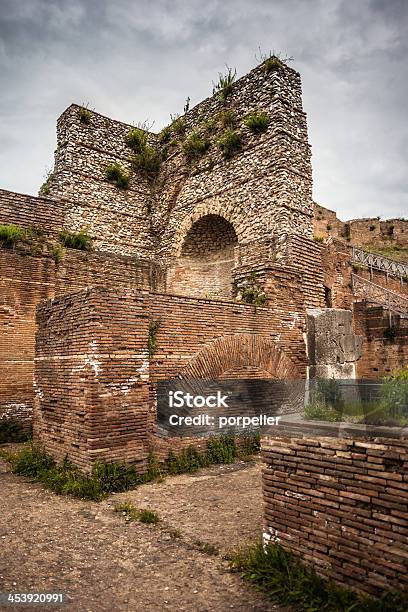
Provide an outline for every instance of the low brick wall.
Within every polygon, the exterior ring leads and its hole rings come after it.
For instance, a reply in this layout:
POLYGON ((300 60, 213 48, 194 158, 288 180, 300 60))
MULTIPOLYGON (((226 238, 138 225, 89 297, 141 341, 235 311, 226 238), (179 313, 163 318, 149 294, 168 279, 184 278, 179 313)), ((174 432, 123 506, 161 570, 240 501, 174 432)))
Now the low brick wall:
POLYGON ((66 456, 83 470, 89 470, 95 461, 135 462, 143 471, 149 453, 153 450, 161 459, 166 458, 170 447, 178 449, 192 442, 187 439, 161 438, 156 435, 156 417, 153 386, 159 381, 179 377, 207 379, 227 377, 234 378, 294 378, 305 374, 305 350, 303 344, 303 357, 292 361, 288 344, 291 339, 300 354, 301 331, 268 309, 230 302, 156 294, 123 288, 113 291, 95 288, 55 298, 39 305, 37 311, 35 382, 34 438, 57 459, 61 460, 66 456), (151 321, 159 322, 154 355, 149 355, 148 347, 149 325, 151 321), (280 343, 273 338, 279 333, 283 336, 280 343))
POLYGON ((300 556, 304 561, 312 563, 320 574, 333 578, 339 583, 367 593, 376 594, 389 589, 408 590, 408 552, 407 547, 408 525, 408 437, 392 439, 371 438, 344 439, 325 437, 301 437, 283 437, 265 440, 262 444, 264 509, 264 541, 277 541, 285 548, 300 556))

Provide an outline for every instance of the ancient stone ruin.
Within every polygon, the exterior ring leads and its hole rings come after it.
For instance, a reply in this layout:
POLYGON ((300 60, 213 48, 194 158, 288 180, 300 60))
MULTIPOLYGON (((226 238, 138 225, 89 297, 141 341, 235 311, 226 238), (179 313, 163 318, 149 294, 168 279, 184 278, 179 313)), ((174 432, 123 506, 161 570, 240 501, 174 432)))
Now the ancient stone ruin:
MULTIPOLYGON (((155 383, 176 377, 195 378, 277 379, 323 377, 376 379, 407 364, 407 264, 363 250, 373 235, 379 245, 393 243, 407 249, 408 226, 407 222, 340 222, 334 213, 313 203, 311 155, 299 73, 282 63, 259 65, 226 90, 222 89, 178 118, 158 134, 111 119, 77 105, 70 105, 58 119, 54 170, 36 197, 0 190, 0 224, 15 228, 13 237, 1 233, 0 417, 30 421, 34 410, 34 436, 57 460, 66 457, 86 472, 95 461, 136 463, 142 471, 151 452, 164 459, 171 448, 180 449, 191 441, 157 436, 155 413, 155 383)), ((268 532, 287 530, 276 537, 323 564, 327 561, 327 534, 295 540, 315 511, 310 500, 308 518, 294 507, 284 514, 293 522, 272 527, 269 516, 278 524, 280 498, 273 489, 267 519, 268 532)), ((267 463, 284 454, 301 455, 302 443, 280 442, 278 452, 270 441, 264 445, 267 463)), ((319 453, 344 463, 354 452, 341 444, 319 453)), ((378 526, 384 513, 399 526, 399 514, 386 495, 382 510, 377 512, 378 526)), ((301 503, 307 483, 291 488, 291 504, 301 503)), ((369 462, 374 446, 359 446, 369 462)), ((319 443, 305 441, 308 458, 319 443)), ((397 585, 400 569, 387 565, 397 585)), ((337 529, 342 516, 333 512, 333 524, 337 529)), ((348 498, 355 504, 371 493, 348 498)), ((407 452, 402 441, 392 452, 407 452)), ((272 477, 266 471, 266 497, 272 477)), ((377 542, 395 533, 391 528, 377 542)))

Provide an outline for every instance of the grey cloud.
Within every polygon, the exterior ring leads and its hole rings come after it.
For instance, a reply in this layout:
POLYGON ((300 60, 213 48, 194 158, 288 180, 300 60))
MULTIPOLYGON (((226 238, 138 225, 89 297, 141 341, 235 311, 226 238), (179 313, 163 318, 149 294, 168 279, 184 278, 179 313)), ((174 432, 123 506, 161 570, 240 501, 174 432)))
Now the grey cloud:
POLYGON ((170 113, 180 112, 188 95, 194 104, 211 94, 212 81, 227 65, 236 66, 240 75, 254 66, 259 45, 264 52, 274 49, 295 57, 293 66, 301 72, 313 154, 314 194, 317 201, 337 211, 340 217, 407 215, 408 203, 406 172, 408 125, 406 118, 407 76, 407 2, 403 0, 310 0, 306 2, 299 0, 211 0, 205 4, 195 0, 106 1, 102 0, 0 0, 0 186, 23 192, 36 193, 46 166, 51 166, 55 139, 55 119, 72 101, 87 102, 99 112, 129 122, 150 119, 156 130, 169 121, 170 113))

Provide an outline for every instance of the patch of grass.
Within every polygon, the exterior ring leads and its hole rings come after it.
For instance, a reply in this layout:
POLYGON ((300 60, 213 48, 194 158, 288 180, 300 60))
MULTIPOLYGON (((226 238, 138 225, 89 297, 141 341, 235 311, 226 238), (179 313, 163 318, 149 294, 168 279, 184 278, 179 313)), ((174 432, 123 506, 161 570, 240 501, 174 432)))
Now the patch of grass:
POLYGON ((322 243, 324 241, 324 237, 319 235, 315 235, 314 237, 313 235, 313 241, 315 242, 322 243))
POLYGON ((30 440, 31 436, 31 427, 27 428, 23 427, 21 423, 14 419, 2 419, 0 422, 0 444, 16 442, 17 443, 21 443, 30 440))
POLYGON ((59 245, 55 245, 51 247, 50 246, 49 251, 50 255, 55 262, 58 263, 62 260, 64 253, 64 249, 59 245))
POLYGON ((327 224, 326 229, 328 230, 326 231, 331 231, 332 227, 332 226, 331 224, 327 224))
POLYGON ((7 224, 3 225, 0 225, 0 242, 3 244, 1 245, 11 249, 17 243, 24 238, 26 234, 26 230, 20 227, 13 224, 7 224))
POLYGON ((332 406, 328 405, 322 401, 316 400, 309 403, 306 407, 305 405, 304 416, 306 420, 315 420, 331 422, 338 422, 342 420, 342 414, 333 408, 332 406))
POLYGON ((283 63, 277 56, 271 55, 270 57, 266 58, 263 64, 263 67, 266 73, 269 73, 278 71, 282 69, 283 67, 283 63))
POLYGON ((304 411, 304 417, 308 420, 318 420, 332 422, 345 422, 361 424, 391 426, 404 426, 408 424, 408 368, 394 372, 389 376, 383 378, 377 399, 370 401, 344 401, 341 392, 341 387, 335 379, 323 379, 315 381, 316 385, 311 392, 309 402, 304 411))
POLYGON ((222 152, 225 159, 230 159, 237 153, 241 150, 242 146, 242 137, 240 132, 231 128, 227 128, 217 142, 218 145, 222 152))
POLYGON ((167 459, 162 465, 152 453, 148 459, 148 467, 146 473, 140 474, 134 465, 121 465, 113 463, 95 463, 89 475, 84 474, 67 459, 57 464, 51 456, 46 453, 39 447, 32 445, 15 454, 7 451, 0 451, 0 455, 11 464, 13 473, 29 477, 40 482, 47 488, 60 495, 69 495, 80 498, 99 501, 113 492, 122 492, 152 481, 162 477, 166 474, 192 473, 203 467, 215 464, 226 463, 232 463, 239 454, 233 436, 221 436, 207 441, 207 451, 199 452, 193 445, 177 455, 170 451, 167 459))
POLYGON ((266 131, 270 122, 270 120, 268 116, 265 112, 261 111, 253 111, 246 116, 245 121, 245 125, 255 134, 260 134, 266 131))
POLYGON ((194 131, 187 137, 182 146, 183 151, 188 161, 198 158, 206 153, 210 145, 209 141, 206 139, 201 137, 198 133, 194 131))
POLYGON ((408 262, 408 248, 397 245, 390 244, 386 246, 371 246, 373 245, 364 246, 363 249, 368 252, 377 253, 386 257, 399 261, 408 262))
POLYGON ((225 110, 220 112, 219 112, 216 118, 215 123, 220 125, 222 129, 231 128, 235 128, 238 119, 235 111, 231 110, 225 110))
POLYGON ((151 510, 147 509, 137 509, 132 502, 126 500, 126 502, 115 504, 114 511, 124 514, 129 521, 139 521, 143 523, 150 524, 156 524, 161 520, 157 513, 151 510))
POLYGON ((214 437, 207 441, 207 456, 208 464, 229 464, 234 462, 237 456, 237 449, 234 438, 231 436, 222 436, 218 437, 214 437))
POLYGON ((232 569, 239 571, 243 578, 255 584, 258 589, 264 592, 273 600, 277 600, 280 604, 294 606, 297 611, 309 612, 313 611, 330 612, 403 612, 407 610, 408 600, 405 594, 394 592, 386 592, 379 599, 365 598, 350 590, 338 586, 331 581, 325 580, 317 574, 313 567, 304 565, 297 557, 277 544, 269 544, 264 547, 261 542, 245 549, 237 551, 232 557, 231 562, 232 569))
POLYGON ((143 475, 138 474, 133 466, 122 466, 115 464, 95 464, 90 475, 85 475, 75 466, 66 459, 58 465, 52 457, 36 446, 30 446, 20 452, 9 457, 13 473, 33 478, 41 483, 47 488, 60 495, 71 495, 76 497, 98 501, 102 499, 112 492, 120 492, 152 479, 149 472, 143 475))
POLYGON ((157 347, 157 334, 160 328, 161 320, 152 320, 149 322, 148 337, 148 343, 147 347, 148 349, 149 359, 153 357, 156 351, 157 347))
POLYGON ((225 74, 219 73, 219 77, 217 83, 213 83, 213 95, 217 95, 220 100, 224 102, 230 95, 232 91, 234 82, 235 82, 237 73, 236 69, 233 70, 227 66, 227 71, 225 74))
POLYGON ((65 247, 79 250, 83 250, 87 251, 92 248, 92 238, 82 230, 79 232, 72 232, 64 231, 60 232, 59 237, 61 242, 65 247))
POLYGON ((92 115, 91 111, 85 106, 81 106, 78 110, 78 117, 81 124, 88 125, 91 123, 92 115))
POLYGON ((115 162, 110 164, 106 166, 105 171, 105 175, 107 180, 112 183, 117 187, 121 189, 127 189, 129 185, 129 181, 130 177, 122 168, 119 164, 115 162))
POLYGON ((160 520, 160 519, 157 513, 151 510, 147 509, 143 509, 139 511, 139 521, 143 523, 150 524, 157 524, 160 520))
POLYGON ((217 130, 217 120, 214 116, 202 121, 202 122, 200 127, 205 134, 209 135, 213 135, 217 130))

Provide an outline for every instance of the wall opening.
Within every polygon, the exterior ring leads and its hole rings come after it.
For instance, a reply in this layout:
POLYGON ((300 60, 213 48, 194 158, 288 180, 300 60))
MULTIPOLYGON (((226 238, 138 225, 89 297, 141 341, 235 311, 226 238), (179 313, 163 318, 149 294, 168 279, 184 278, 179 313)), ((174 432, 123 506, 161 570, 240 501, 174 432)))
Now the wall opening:
POLYGON ((232 224, 220 215, 209 214, 202 217, 191 226, 184 239, 180 256, 168 271, 167 288, 169 292, 177 294, 208 298, 232 298, 232 269, 234 265, 234 248, 238 243, 238 239, 232 224))

